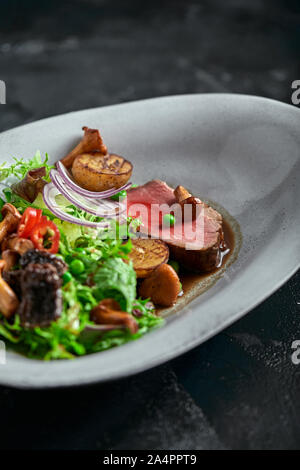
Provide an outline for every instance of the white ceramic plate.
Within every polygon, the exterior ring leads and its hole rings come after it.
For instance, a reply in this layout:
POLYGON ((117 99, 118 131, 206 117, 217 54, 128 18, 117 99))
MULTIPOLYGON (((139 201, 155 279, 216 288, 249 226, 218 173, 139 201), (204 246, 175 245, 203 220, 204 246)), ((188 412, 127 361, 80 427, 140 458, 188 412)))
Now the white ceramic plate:
POLYGON ((30 158, 38 148, 43 153, 48 152, 53 162, 64 155, 80 138, 82 125, 99 128, 110 150, 125 156, 134 163, 134 182, 141 183, 153 178, 165 179, 170 183, 187 185, 194 193, 220 203, 238 220, 243 234, 243 244, 237 261, 230 266, 223 277, 211 288, 169 319, 164 327, 149 334, 139 340, 111 350, 69 361, 44 362, 31 360, 9 351, 6 365, 0 365, 0 383, 20 387, 45 387, 75 385, 124 377, 152 367, 181 354, 206 340, 241 317, 275 291, 300 267, 300 240, 299 233, 300 211, 299 157, 300 151, 300 111, 294 107, 263 98, 235 95, 209 94, 205 95, 187 95, 154 99, 77 112, 47 119, 11 130, 0 135, 0 148, 1 162, 8 161, 14 156, 30 158))

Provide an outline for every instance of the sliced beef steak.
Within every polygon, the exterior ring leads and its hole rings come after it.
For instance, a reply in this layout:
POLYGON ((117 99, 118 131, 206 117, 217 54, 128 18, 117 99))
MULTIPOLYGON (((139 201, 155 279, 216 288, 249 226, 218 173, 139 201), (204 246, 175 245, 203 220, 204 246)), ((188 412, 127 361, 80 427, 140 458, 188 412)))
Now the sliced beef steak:
POLYGON ((141 220, 142 224, 140 228, 141 232, 150 236, 164 240, 169 246, 171 258, 178 260, 185 267, 193 271, 204 272, 212 271, 218 264, 220 260, 220 253, 223 246, 223 241, 222 216, 212 208, 200 201, 197 205, 197 214, 195 218, 186 216, 182 216, 182 208, 177 204, 173 189, 169 187, 166 183, 159 180, 154 180, 143 185, 128 191, 127 201, 128 209, 128 216, 137 217, 141 220), (176 220, 175 225, 171 227, 165 226, 163 222, 163 216, 168 213, 174 213, 176 220))
POLYGON ((134 203, 156 204, 160 204, 167 203, 170 207, 175 201, 174 190, 171 188, 164 182, 160 180, 153 180, 145 184, 136 188, 131 189, 128 193, 128 205, 132 205, 134 203))

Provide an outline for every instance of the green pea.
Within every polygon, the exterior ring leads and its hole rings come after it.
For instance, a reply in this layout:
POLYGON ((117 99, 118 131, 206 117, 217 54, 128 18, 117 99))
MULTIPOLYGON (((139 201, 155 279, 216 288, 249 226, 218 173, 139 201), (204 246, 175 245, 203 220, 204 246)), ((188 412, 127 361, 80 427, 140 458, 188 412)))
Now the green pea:
POLYGON ((70 269, 73 275, 78 275, 84 272, 85 268, 84 264, 81 260, 77 259, 76 259, 72 261, 70 265, 70 269))
POLYGON ((163 224, 167 226, 173 226, 175 224, 176 220, 174 216, 175 215, 169 214, 165 214, 163 217, 163 224))
POLYGON ((67 271, 63 274, 62 278, 63 282, 64 285, 71 281, 73 277, 72 278, 72 274, 68 271, 67 271))
POLYGON ((179 271, 179 263, 177 261, 173 260, 169 260, 168 264, 176 271, 177 274, 179 271))
POLYGON ((111 197, 112 200, 122 200, 126 198, 127 194, 126 190, 123 190, 121 191, 116 194, 112 196, 111 197))

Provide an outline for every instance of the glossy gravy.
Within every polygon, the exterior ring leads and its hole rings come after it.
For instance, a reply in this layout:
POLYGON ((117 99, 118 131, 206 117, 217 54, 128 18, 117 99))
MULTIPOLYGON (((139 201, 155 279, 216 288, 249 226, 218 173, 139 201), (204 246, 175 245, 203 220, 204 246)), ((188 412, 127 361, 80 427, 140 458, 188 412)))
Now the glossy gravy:
POLYGON ((242 237, 238 223, 227 212, 225 216, 223 209, 223 228, 224 236, 227 248, 221 253, 221 258, 218 266, 212 271, 208 273, 194 273, 181 269, 179 273, 179 277, 183 288, 182 292, 179 296, 175 305, 171 307, 156 309, 157 314, 166 317, 180 310, 195 298, 214 285, 219 278, 223 275, 228 266, 234 262, 237 256, 242 243, 242 237))
POLYGON ((179 275, 183 288, 183 295, 193 288, 194 285, 218 272, 227 261, 230 257, 234 251, 235 239, 234 233, 229 223, 224 219, 222 224, 225 242, 227 248, 220 253, 221 258, 218 266, 213 270, 208 273, 193 273, 186 271, 180 271, 179 275))

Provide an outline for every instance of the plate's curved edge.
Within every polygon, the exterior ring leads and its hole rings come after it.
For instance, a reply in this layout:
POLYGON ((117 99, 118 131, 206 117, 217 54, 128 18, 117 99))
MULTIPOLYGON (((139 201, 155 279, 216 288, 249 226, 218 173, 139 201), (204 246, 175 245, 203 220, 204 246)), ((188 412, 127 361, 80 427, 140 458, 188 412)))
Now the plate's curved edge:
POLYGON ((79 113, 92 112, 126 106, 133 105, 162 100, 179 100, 188 98, 203 97, 215 97, 231 99, 232 97, 240 99, 248 99, 265 102, 269 102, 285 108, 300 113, 300 109, 293 105, 289 104, 273 99, 256 95, 233 93, 191 93, 189 94, 182 94, 168 95, 125 102, 91 108, 86 108, 57 115, 51 116, 17 126, 7 130, 0 132, 0 135, 7 135, 16 131, 36 125, 40 123, 49 122, 52 120, 62 119, 66 117, 71 117, 79 113))
MULTIPOLYGON (((244 309, 223 321, 221 324, 211 330, 208 329, 203 335, 195 340, 189 342, 185 341, 175 349, 174 348, 164 354, 163 357, 156 356, 146 362, 148 363, 139 364, 108 374, 97 375, 93 372, 89 377, 85 377, 80 383, 76 382, 76 378, 64 377, 57 378, 56 383, 41 382, 38 377, 30 377, 29 381, 22 379, 20 380, 9 377, 5 378, 1 373, 0 378, 1 385, 24 389, 29 389, 58 388, 73 386, 83 386, 89 384, 106 382, 115 380, 119 378, 124 378, 150 369, 166 362, 188 351, 204 342, 230 325, 242 317, 265 300, 283 285, 300 267, 300 263, 295 258, 295 263, 283 278, 282 278, 271 288, 263 295, 244 309)), ((86 110, 80 110, 44 119, 13 128, 0 134, 4 136, 22 129, 33 127, 40 123, 48 123, 52 120, 57 120, 64 119, 66 116, 71 117, 76 114, 90 111, 95 112, 106 109, 138 104, 152 101, 182 99, 209 96, 214 97, 217 95, 221 98, 249 99, 263 103, 268 102, 281 106, 293 112, 299 113, 300 110, 294 106, 267 98, 252 95, 230 94, 222 94, 209 93, 207 94, 199 94, 177 95, 153 98, 126 103, 116 104, 109 106, 93 108, 86 110)))
MULTIPOLYGON (((207 332, 198 340, 196 340, 184 345, 176 350, 171 351, 163 357, 152 359, 149 363, 137 366, 133 369, 132 367, 128 370, 123 370, 107 376, 100 377, 94 376, 90 378, 86 378, 80 383, 61 380, 61 382, 56 384, 35 382, 31 378, 31 383, 24 382, 20 383, 19 381, 9 379, 3 381, 1 376, 0 379, 0 385, 20 389, 55 389, 73 387, 81 387, 93 384, 107 383, 112 382, 118 379, 123 379, 149 370, 165 363, 179 356, 188 352, 194 348, 202 344, 233 324, 266 300, 293 276, 300 268, 300 262, 289 274, 264 296, 255 302, 246 309, 240 312, 222 323, 219 327, 207 332)), ((94 355, 103 353, 95 353, 94 355)))

